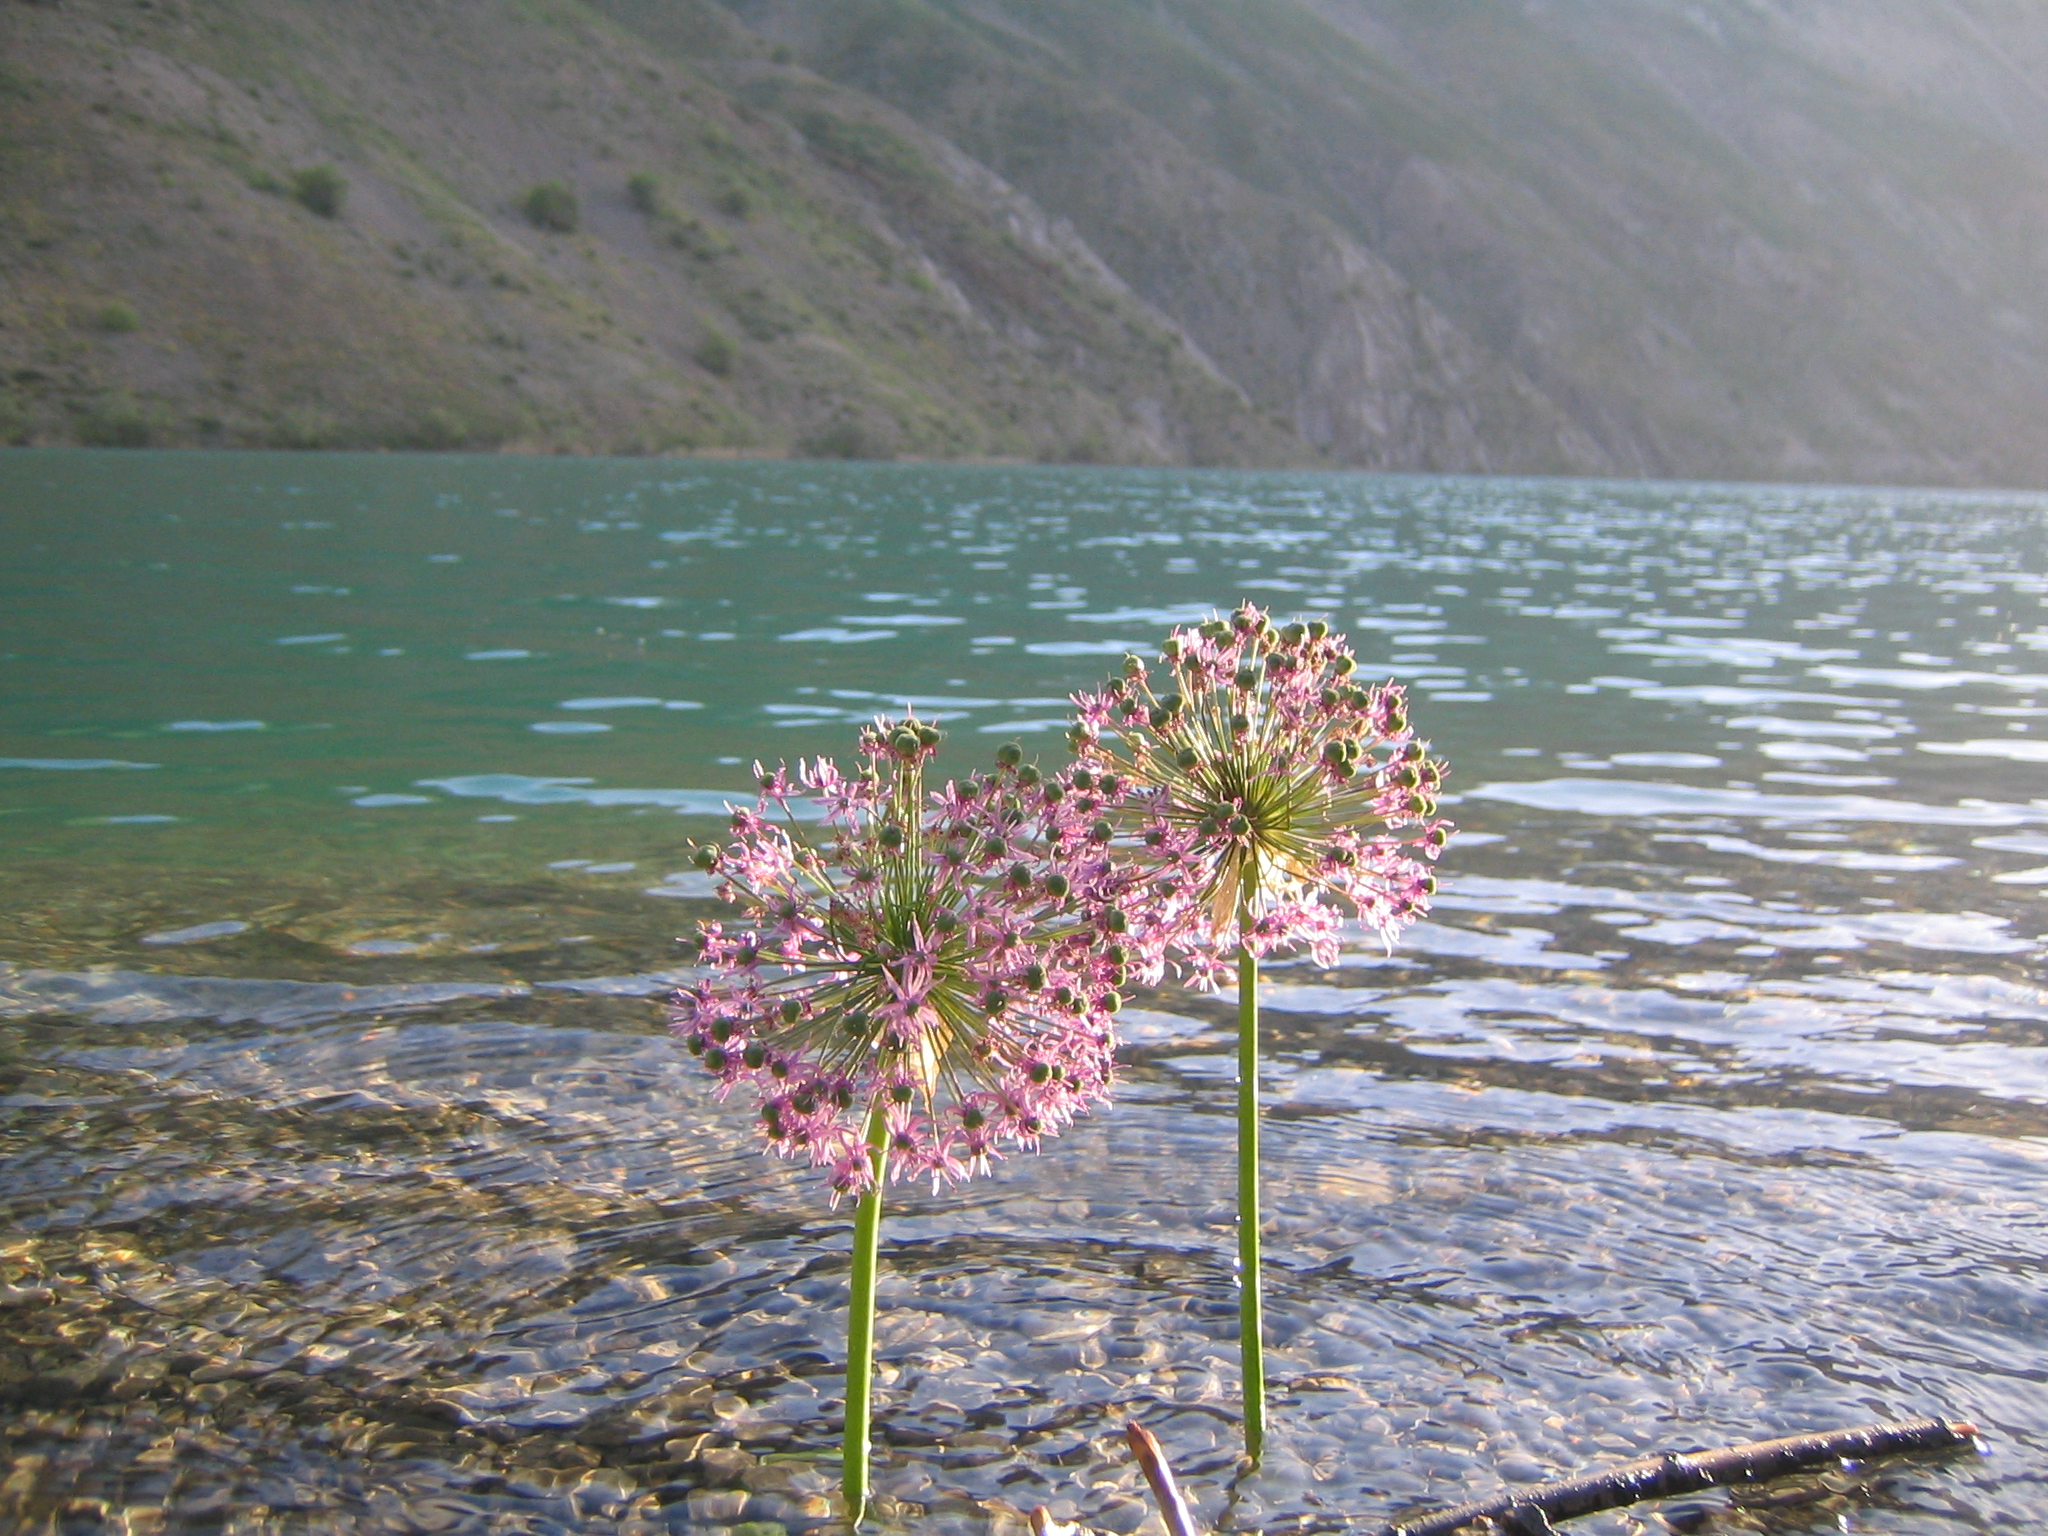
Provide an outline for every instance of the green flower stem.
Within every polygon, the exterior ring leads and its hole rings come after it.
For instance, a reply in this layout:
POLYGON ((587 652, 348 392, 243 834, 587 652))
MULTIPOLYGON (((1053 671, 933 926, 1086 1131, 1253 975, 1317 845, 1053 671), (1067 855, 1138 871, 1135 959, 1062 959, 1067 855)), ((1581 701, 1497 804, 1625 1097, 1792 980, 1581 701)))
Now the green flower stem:
POLYGON ((1262 1459, 1266 1425, 1266 1388, 1263 1355, 1263 1313, 1259 1152, 1258 961, 1243 937, 1250 921, 1250 901, 1256 877, 1248 866, 1242 885, 1239 904, 1240 946, 1238 961, 1239 1016, 1238 1031, 1238 1193, 1241 1369, 1246 1449, 1255 1465, 1262 1459))
POLYGON ((878 1098, 870 1113, 866 1130, 874 1181, 860 1199, 856 1212, 848 1334, 844 1433, 842 1457, 842 1489, 849 1525, 857 1526, 866 1514, 870 1488, 871 1394, 873 1367, 874 1308, 883 1184, 887 1161, 886 1110, 878 1098))

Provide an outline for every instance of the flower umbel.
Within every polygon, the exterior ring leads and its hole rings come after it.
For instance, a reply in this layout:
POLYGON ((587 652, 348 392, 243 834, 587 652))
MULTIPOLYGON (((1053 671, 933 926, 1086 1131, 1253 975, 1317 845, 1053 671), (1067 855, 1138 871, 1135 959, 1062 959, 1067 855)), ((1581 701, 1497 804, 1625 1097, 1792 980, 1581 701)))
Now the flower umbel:
POLYGON ((835 1195, 864 1192, 875 1175, 867 1128, 880 1117, 890 1175, 953 1180, 983 1170, 1007 1146, 1034 1147, 1110 1090, 1121 986, 1160 975, 1159 954, 1123 937, 1133 925, 1117 903, 1130 881, 1075 824, 1074 796, 1005 746, 994 769, 926 793, 924 771, 940 737, 934 726, 913 719, 880 721, 863 732, 857 769, 844 776, 829 759, 763 774, 759 807, 734 812, 731 844, 698 849, 698 864, 723 876, 722 894, 746 909, 741 922, 703 926, 702 958, 715 975, 674 995, 673 1030, 728 1090, 745 1085, 758 1096, 761 1131, 773 1151, 830 1169, 835 1195), (814 848, 770 817, 803 789, 822 800, 833 839, 814 848))
POLYGON ((1436 883, 1428 868, 1453 831, 1436 813, 1435 793, 1446 770, 1413 735, 1400 685, 1360 685, 1354 655, 1321 621, 1274 626, 1266 614, 1247 604, 1229 617, 1172 633, 1161 650, 1165 675, 1157 684, 1142 658, 1127 657, 1123 675, 1097 693, 1075 696, 1080 718, 1070 734, 1086 779, 1097 773, 1157 786, 1150 795, 1126 800, 1111 817, 1120 832, 1141 839, 1147 863, 1176 886, 1176 940, 1214 973, 1241 942, 1257 956, 1306 943, 1319 963, 1335 963, 1340 915, 1327 900, 1336 897, 1389 940, 1425 910, 1436 883))

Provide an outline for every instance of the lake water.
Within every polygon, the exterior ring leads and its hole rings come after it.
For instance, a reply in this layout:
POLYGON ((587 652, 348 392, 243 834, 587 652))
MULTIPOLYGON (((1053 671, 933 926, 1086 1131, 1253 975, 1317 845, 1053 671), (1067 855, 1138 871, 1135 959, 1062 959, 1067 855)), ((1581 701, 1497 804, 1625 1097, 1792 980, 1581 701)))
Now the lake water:
MULTIPOLYGON (((907 698, 946 719, 950 763, 975 767, 1009 738, 1057 759, 1067 696, 1182 621, 1247 598, 1349 630, 1369 670, 1413 683, 1416 722, 1451 762, 1455 840, 1437 913, 1391 957, 1362 941, 1338 969, 1271 972, 1270 1272, 1276 1443, 1265 1469, 1227 1491, 1236 1436, 1228 1000, 1169 992, 1138 1000, 1121 1100, 1045 1150, 953 1192, 898 1191, 885 1232, 878 1484, 902 1529, 1008 1532, 1034 1503, 1125 1533, 1148 1517, 1115 1431, 1130 1412, 1158 1429, 1212 1522, 1312 1530, 1659 1450, 1932 1412, 1976 1419, 1990 1454, 1803 1487, 1808 1503, 1746 1511, 1707 1496, 1674 1513, 1679 1529, 1947 1533, 2048 1523, 2048 999, 2039 984, 2048 914, 2048 498, 1912 492, 1093 470, 10 452, 0 466, 0 1441, 0 1523, 49 1532, 801 1531, 830 1518, 849 1223, 805 1177, 758 1155, 744 1109, 718 1105, 660 1028, 677 935, 715 910, 680 853, 761 758, 847 750, 858 722, 907 698)), ((1661 1530, 1646 1512, 1573 1529, 1661 1530)))

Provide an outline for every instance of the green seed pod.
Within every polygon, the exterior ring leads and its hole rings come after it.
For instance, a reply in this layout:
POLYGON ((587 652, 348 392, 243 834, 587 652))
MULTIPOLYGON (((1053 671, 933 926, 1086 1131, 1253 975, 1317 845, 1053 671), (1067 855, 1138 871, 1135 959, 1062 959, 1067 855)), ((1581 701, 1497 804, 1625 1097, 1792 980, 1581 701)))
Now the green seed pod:
POLYGON ((890 852, 899 851, 904 845, 905 839, 903 829, 893 823, 884 825, 876 836, 880 846, 890 852))
POLYGON ((1350 675, 1355 669, 1357 664, 1355 657, 1345 653, 1335 658, 1332 663, 1332 670, 1335 675, 1341 677, 1350 675))
POLYGON ((708 871, 715 869, 720 861, 720 850, 714 845, 704 845, 697 848, 692 855, 691 861, 698 869, 708 871))
POLYGON ((1299 646, 1307 635, 1306 626, 1299 622, 1291 622, 1280 629, 1279 636, 1282 643, 1291 648, 1299 646))
POLYGON ((1022 978, 1024 984, 1029 990, 1038 991, 1044 987, 1047 976, 1042 965, 1033 962, 1024 972, 1022 978))
POLYGON ((944 738, 944 733, 933 725, 925 724, 917 727, 916 732, 917 738, 921 746, 929 748, 938 746, 944 738))
POLYGON ((1028 1070, 1028 1074, 1033 1084, 1042 1085, 1052 1080, 1053 1070, 1049 1064, 1042 1062, 1033 1062, 1028 1070))
POLYGON ((1161 654, 1163 662, 1170 666, 1177 666, 1183 656, 1183 644, 1177 636, 1171 636, 1162 643, 1161 654))
POLYGON ((694 1056, 702 1056, 706 1048, 705 1039, 700 1035, 690 1035, 685 1043, 687 1051, 694 1056))
POLYGON ((910 1103, 914 1095, 914 1090, 910 1084, 901 1082, 890 1084, 888 1094, 891 1101, 899 1105, 910 1103))
POLYGON ((799 1019, 802 1013, 802 1005, 797 999, 789 998, 782 1002, 780 1010, 782 1020, 786 1024, 793 1024, 799 1019))
POLYGON ((1248 819, 1240 813, 1229 818, 1228 828, 1233 836, 1246 836, 1251 830, 1251 825, 1248 819))
POLYGON ((1233 733, 1237 735, 1243 735, 1249 732, 1251 723, 1248 717, 1241 713, 1234 713, 1230 718, 1229 724, 1233 733))
POLYGON ((1065 875, 1055 871, 1047 875, 1044 883, 1047 894, 1055 900, 1064 899, 1069 893, 1070 883, 1065 875))
POLYGON ((1150 727, 1155 731, 1163 730, 1173 719, 1172 712, 1162 706, 1154 706, 1148 713, 1147 717, 1150 727))
POLYGON ((1423 887, 1425 894, 1433 896, 1438 892, 1438 881, 1436 876, 1432 874, 1425 877, 1423 887))
POLYGON ((751 1069, 758 1069, 764 1065, 766 1060, 766 1051, 764 1046, 758 1042, 750 1042, 745 1048, 742 1058, 745 1065, 751 1069))
POLYGON ((1048 804, 1056 804, 1064 798, 1065 788, 1056 780, 1049 780, 1045 782, 1044 797, 1048 804))
POLYGON ((734 1026, 730 1020, 720 1019, 713 1024, 711 1032, 713 1039, 721 1045, 729 1041, 734 1033, 734 1026))
POLYGON ((1121 997, 1116 991, 1109 991, 1100 1000, 1100 1007, 1107 1013, 1114 1014, 1120 1011, 1124 1003, 1121 997))
POLYGON ((1020 862, 1012 865, 1007 875, 1007 881, 1011 886, 1020 890, 1028 887, 1031 882, 1031 872, 1027 864, 1020 862))
POLYGON ((729 1061, 728 1053, 717 1045, 706 1049, 702 1057, 707 1068, 716 1073, 723 1073, 729 1061))
POLYGON ((1026 764, 1017 770, 1017 782, 1020 786, 1028 788, 1037 784, 1041 776, 1039 771, 1035 766, 1026 764))
POLYGON ((842 1111, 851 1107, 854 1096, 850 1087, 844 1084, 838 1084, 832 1091, 831 1098, 835 1107, 842 1111))
POLYGON ((1098 819, 1091 826, 1088 835, 1091 841, 1100 844, 1105 844, 1110 841, 1113 835, 1113 829, 1107 820, 1098 819))
POLYGON ((842 1027, 847 1036, 858 1037, 866 1035, 870 1022, 870 1016, 863 1011, 855 1010, 847 1013, 843 1018, 842 1027))
POLYGON ((1123 909, 1111 907, 1104 913, 1104 926, 1106 931, 1113 934, 1127 933, 1129 925, 1127 916, 1123 909))
POLYGON ((1329 624, 1325 621, 1320 619, 1310 620, 1307 626, 1308 638, 1314 642, 1319 642, 1326 638, 1329 633, 1329 624))
POLYGON ((1088 790, 1094 786, 1095 778, 1091 771, 1084 766, 1077 766, 1070 776, 1072 787, 1078 790, 1088 790))
POLYGON ((1192 747, 1184 747, 1176 753, 1175 762, 1181 769, 1191 771, 1197 769, 1201 764, 1202 759, 1199 753, 1192 747))
POLYGON ((1015 742, 1009 742, 1000 747, 996 754, 996 760, 1002 767, 1013 768, 1021 763, 1023 755, 1021 745, 1015 742))
POLYGON ((894 753, 901 757, 909 757, 915 754, 919 745, 917 733, 907 728, 898 728, 889 736, 889 746, 894 753))
POLYGON ((1007 994, 998 987, 990 986, 983 994, 981 1002, 984 1013, 993 1014, 1003 1011, 1007 1005, 1007 994))
POLYGON ((1123 673, 1126 678, 1135 679, 1143 677, 1147 670, 1146 664, 1142 658, 1134 654, 1126 654, 1123 660, 1123 673))

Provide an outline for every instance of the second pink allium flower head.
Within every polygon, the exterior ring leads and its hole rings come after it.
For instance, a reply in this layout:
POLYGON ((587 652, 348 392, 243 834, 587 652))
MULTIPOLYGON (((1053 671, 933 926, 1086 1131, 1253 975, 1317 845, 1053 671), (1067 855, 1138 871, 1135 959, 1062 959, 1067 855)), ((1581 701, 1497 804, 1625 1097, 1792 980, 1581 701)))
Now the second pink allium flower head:
POLYGON ((1276 626, 1249 603, 1225 618, 1174 632, 1162 646, 1160 677, 1140 657, 1128 657, 1122 677, 1075 699, 1080 716, 1070 738, 1082 762, 1076 777, 1102 775, 1148 786, 1118 808, 1116 831, 1139 842, 1175 945, 1212 977, 1241 942, 1255 954, 1306 945, 1320 964, 1335 963, 1342 914, 1327 898, 1340 897, 1388 941, 1424 911, 1436 884, 1428 868, 1453 831, 1436 813, 1435 794, 1445 770, 1412 735, 1400 686, 1359 684, 1354 654, 1321 621, 1276 626))

